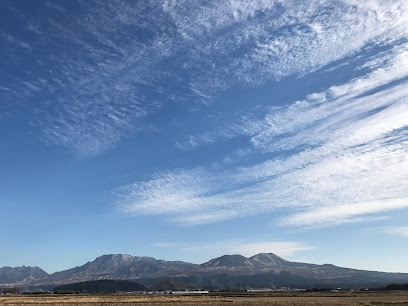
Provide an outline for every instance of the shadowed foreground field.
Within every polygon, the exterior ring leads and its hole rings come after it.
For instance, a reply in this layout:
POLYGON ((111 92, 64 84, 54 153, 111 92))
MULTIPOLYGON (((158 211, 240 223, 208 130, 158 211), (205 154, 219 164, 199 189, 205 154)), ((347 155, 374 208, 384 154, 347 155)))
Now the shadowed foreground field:
POLYGON ((158 295, 150 296, 146 295, 116 294, 106 295, 100 294, 96 295, 28 295, 0 296, 0 305, 102 305, 106 306, 115 305, 168 305, 166 304, 191 306, 196 305, 235 305, 239 306, 252 305, 283 305, 287 306, 294 305, 377 305, 408 305, 408 292, 363 292, 359 293, 351 292, 331 292, 329 293, 299 293, 295 294, 291 293, 249 294, 237 294, 229 293, 211 294, 207 296, 176 296, 168 295, 162 296, 158 295))

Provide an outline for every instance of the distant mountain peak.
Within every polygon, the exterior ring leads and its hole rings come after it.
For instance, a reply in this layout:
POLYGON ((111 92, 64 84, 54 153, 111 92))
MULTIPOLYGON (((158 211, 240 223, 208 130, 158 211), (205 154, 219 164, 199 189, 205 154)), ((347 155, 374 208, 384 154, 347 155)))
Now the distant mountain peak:
POLYGON ((202 267, 215 268, 219 267, 242 268, 265 268, 280 267, 285 266, 288 262, 280 257, 272 253, 260 253, 248 258, 238 254, 232 255, 224 255, 220 257, 211 260, 201 265, 202 267))
POLYGON ((250 257, 250 258, 257 257, 266 257, 270 258, 271 257, 276 258, 280 258, 280 259, 282 258, 277 255, 273 253, 269 253, 263 252, 264 253, 259 253, 250 257))
POLYGON ((16 283, 41 279, 49 276, 49 274, 37 266, 33 267, 29 266, 23 266, 17 267, 4 267, 0 268, 0 284, 11 283, 16 283))
POLYGON ((250 261, 245 257, 241 255, 236 254, 234 255, 224 255, 220 257, 211 260, 201 265, 203 267, 210 267, 214 268, 219 267, 228 267, 232 268, 241 267, 251 267, 252 265, 250 261))
POLYGON ((95 260, 100 260, 104 259, 104 260, 108 259, 121 260, 131 260, 136 257, 133 256, 128 254, 105 254, 107 255, 103 255, 96 258, 95 260))

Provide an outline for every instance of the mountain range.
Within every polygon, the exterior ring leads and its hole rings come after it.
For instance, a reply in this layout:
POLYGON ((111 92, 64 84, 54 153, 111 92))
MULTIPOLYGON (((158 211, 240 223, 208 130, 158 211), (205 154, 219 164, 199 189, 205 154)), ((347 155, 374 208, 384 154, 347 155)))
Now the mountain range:
POLYGON ((201 288, 212 289, 235 288, 278 288, 283 286, 288 287, 306 288, 317 287, 342 287, 353 288, 382 286, 392 283, 408 283, 408 273, 393 273, 359 270, 339 267, 329 264, 320 265, 287 261, 272 253, 262 253, 249 257, 238 255, 225 255, 211 260, 202 264, 195 264, 179 261, 172 261, 158 260, 151 257, 141 257, 122 254, 103 255, 83 265, 66 270, 49 274, 37 267, 6 267, 0 268, 0 287, 47 288, 53 286, 98 280, 128 280, 135 281, 148 287, 163 281, 171 280, 175 282, 180 282, 201 288))

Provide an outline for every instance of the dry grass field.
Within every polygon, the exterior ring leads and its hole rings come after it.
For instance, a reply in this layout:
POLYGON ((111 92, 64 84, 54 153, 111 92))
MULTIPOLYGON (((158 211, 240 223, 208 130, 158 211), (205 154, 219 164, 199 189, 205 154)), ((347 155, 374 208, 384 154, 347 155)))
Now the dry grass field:
POLYGON ((186 306, 201 305, 217 305, 221 306, 226 305, 246 306, 253 305, 275 305, 290 306, 307 305, 311 306, 316 305, 373 305, 377 306, 386 305, 408 305, 408 292, 331 292, 329 293, 295 293, 245 294, 239 294, 227 293, 217 294, 213 293, 207 296, 194 296, 156 295, 152 296, 144 295, 118 294, 105 295, 101 294, 95 295, 87 294, 75 295, 24 295, 0 296, 0 305, 102 305, 106 306, 115 305, 173 305, 182 305, 186 306))

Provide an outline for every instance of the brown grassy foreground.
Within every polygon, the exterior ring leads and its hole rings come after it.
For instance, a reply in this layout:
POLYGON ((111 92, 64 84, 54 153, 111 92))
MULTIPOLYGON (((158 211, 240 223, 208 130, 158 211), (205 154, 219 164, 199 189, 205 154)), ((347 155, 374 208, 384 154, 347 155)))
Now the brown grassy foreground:
POLYGON ((408 292, 327 292, 323 293, 292 293, 246 294, 222 293, 218 294, 214 293, 206 296, 194 296, 156 295, 152 296, 146 295, 117 294, 105 295, 101 294, 89 295, 84 294, 76 295, 26 295, 0 296, 0 305, 102 305, 106 306, 115 305, 168 305, 166 304, 187 306, 200 305, 216 305, 220 306, 227 305, 245 306, 254 305, 275 305, 290 306, 307 305, 311 306, 318 305, 373 305, 377 306, 386 305, 396 305, 394 306, 408 305, 408 292))

